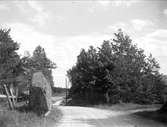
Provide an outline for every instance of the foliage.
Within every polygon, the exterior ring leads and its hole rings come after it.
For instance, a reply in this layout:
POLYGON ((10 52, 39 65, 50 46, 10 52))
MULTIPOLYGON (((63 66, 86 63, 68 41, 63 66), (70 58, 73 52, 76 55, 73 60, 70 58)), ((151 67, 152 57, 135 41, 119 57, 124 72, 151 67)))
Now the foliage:
POLYGON ((59 109, 54 107, 50 112, 48 116, 44 117, 40 117, 36 115, 36 114, 32 112, 28 112, 23 110, 24 111, 10 111, 6 110, 6 109, 0 112, 0 126, 3 127, 52 127, 56 125, 54 124, 57 124, 61 118, 62 117, 62 113, 59 109))
POLYGON ((0 29, 0 79, 5 81, 6 82, 12 82, 16 76, 16 68, 20 61, 20 58, 16 51, 20 48, 19 47, 18 43, 13 40, 10 35, 10 29, 6 30, 4 29, 0 29))
POLYGON ((44 48, 40 47, 42 46, 37 46, 33 53, 33 56, 32 57, 28 56, 29 57, 23 57, 22 60, 22 64, 28 71, 29 69, 30 76, 32 72, 33 74, 33 71, 41 70, 45 76, 46 78, 49 82, 52 88, 54 85, 52 73, 52 69, 55 69, 56 68, 56 64, 52 62, 49 58, 47 58, 44 48))
POLYGON ((156 60, 151 55, 147 57, 144 53, 144 50, 137 47, 137 45, 132 44, 132 40, 120 30, 119 32, 114 34, 115 38, 111 40, 105 41, 103 42, 102 46, 96 49, 92 46, 86 51, 82 49, 77 59, 77 63, 73 68, 68 71, 68 76, 72 84, 70 91, 70 96, 74 99, 81 99, 85 100, 89 103, 97 103, 106 101, 112 103, 125 102, 148 103, 157 103, 162 101, 162 94, 163 84, 161 81, 161 76, 158 70, 160 67, 156 60))

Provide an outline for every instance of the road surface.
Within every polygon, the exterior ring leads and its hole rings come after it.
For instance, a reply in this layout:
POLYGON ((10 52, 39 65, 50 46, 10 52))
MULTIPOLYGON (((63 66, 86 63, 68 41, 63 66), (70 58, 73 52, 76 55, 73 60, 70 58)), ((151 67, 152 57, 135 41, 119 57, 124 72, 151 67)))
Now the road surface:
MULTIPOLYGON (((62 111, 63 115, 62 119, 61 120, 58 124, 57 126, 60 127, 166 127, 167 125, 166 126, 161 123, 156 122, 152 120, 150 120, 133 115, 133 113, 137 112, 140 110, 126 111, 119 111, 105 110, 92 107, 87 107, 69 106, 58 106, 58 108, 62 111)), ((144 110, 143 108, 142 110, 144 110)))

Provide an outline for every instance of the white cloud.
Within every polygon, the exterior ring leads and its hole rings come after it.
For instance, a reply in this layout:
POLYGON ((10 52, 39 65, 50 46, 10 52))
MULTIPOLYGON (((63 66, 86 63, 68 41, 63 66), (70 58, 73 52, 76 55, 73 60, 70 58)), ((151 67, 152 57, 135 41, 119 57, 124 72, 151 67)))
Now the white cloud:
POLYGON ((11 30, 11 35, 14 39, 18 41, 18 43, 21 43, 20 53, 23 53, 24 50, 28 50, 33 51, 34 48, 38 45, 43 45, 44 47, 48 47, 48 48, 52 47, 51 43, 52 44, 54 40, 54 37, 53 36, 41 33, 35 30, 34 27, 31 26, 26 24, 20 23, 12 23, 10 24, 6 24, 5 27, 7 28, 11 28, 12 32, 11 30), (49 43, 49 45, 46 44, 49 43))
POLYGON ((16 23, 12 24, 9 24, 5 27, 8 28, 10 27, 12 29, 11 34, 12 38, 18 42, 19 44, 20 42, 20 48, 18 53, 20 54, 24 54, 26 50, 27 51, 29 51, 31 55, 36 46, 41 45, 45 50, 48 57, 57 64, 58 68, 57 69, 53 71, 53 74, 55 85, 59 86, 59 85, 63 86, 67 67, 68 65, 66 64, 70 63, 71 56, 67 57, 70 53, 68 49, 65 46, 64 48, 64 44, 61 45, 60 39, 56 38, 55 36, 42 33, 38 31, 33 27, 29 25, 20 23, 16 23))
POLYGON ((39 13, 33 17, 32 21, 35 23, 37 23, 39 25, 45 25, 48 20, 49 16, 47 13, 43 12, 39 13))
POLYGON ((20 12, 26 15, 32 14, 31 15, 29 18, 29 22, 30 21, 36 24, 37 25, 43 25, 47 24, 47 21, 49 21, 51 17, 50 15, 52 14, 47 10, 47 12, 40 3, 41 2, 36 1, 28 0, 26 1, 15 1, 13 2, 16 6, 19 10, 20 8, 20 12))
POLYGON ((135 27, 130 24, 132 23, 124 23, 120 22, 112 25, 107 28, 105 32, 105 33, 109 33, 111 34, 115 32, 120 28, 128 34, 132 39, 132 43, 137 44, 139 48, 141 48, 145 50, 145 54, 148 55, 149 55, 151 52, 156 59, 157 59, 160 64, 161 69, 160 70, 161 73, 167 74, 167 66, 166 68, 167 63, 167 59, 164 58, 167 58, 167 52, 166 54, 167 48, 167 29, 156 29, 154 30, 152 29, 154 25, 150 22, 146 20, 144 23, 143 20, 134 20, 136 24, 136 25, 140 26, 139 28, 135 28, 135 27), (145 30, 147 28, 151 29, 150 28, 150 26, 152 30, 151 30, 152 32, 149 31, 149 32, 144 32, 145 30), (137 35, 140 33, 141 33, 141 29, 142 30, 142 34, 143 32, 142 36, 137 35))
POLYGON ((167 67, 166 69, 167 62, 167 58, 166 60, 167 56, 166 52, 167 50, 167 44, 166 42, 167 38, 166 34, 167 36, 167 29, 158 29, 153 32, 148 34, 147 35, 142 37, 137 40, 134 41, 139 45, 139 46, 145 50, 146 54, 152 53, 155 58, 157 59, 160 64, 161 69, 160 70, 162 73, 167 74, 167 67))
POLYGON ((112 2, 109 0, 99 0, 96 2, 103 6, 107 6, 112 2))
POLYGON ((167 16, 167 9, 164 9, 163 13, 167 16))
POLYGON ((4 11, 9 10, 9 7, 8 6, 4 4, 0 4, 0 11, 4 11))
POLYGON ((36 46, 40 45, 45 48, 46 53, 49 58, 57 64, 58 68, 55 70, 53 72, 54 79, 55 85, 59 86, 63 86, 65 83, 66 71, 74 65, 76 61, 77 55, 79 55, 81 48, 88 49, 89 46, 92 45, 96 47, 101 45, 103 41, 103 40, 112 38, 109 35, 94 33, 87 35, 81 35, 71 36, 59 37, 42 33, 38 31, 32 26, 27 24, 19 23, 11 23, 13 24, 2 25, 6 28, 11 28, 11 35, 14 40, 21 44, 19 50, 19 54, 25 54, 25 51, 29 51, 31 55, 36 46))
POLYGON ((108 34, 112 34, 118 31, 118 29, 120 29, 127 34, 131 36, 135 36, 136 35, 136 31, 132 26, 130 23, 123 22, 120 22, 116 23, 107 27, 104 31, 104 33, 108 34))
POLYGON ((148 54, 151 53, 155 56, 167 56, 166 52, 167 50, 167 44, 166 42, 167 38, 166 34, 167 36, 167 29, 157 29, 157 30, 142 37, 137 40, 136 41, 141 48, 145 49, 148 54))
POLYGON ((119 22, 115 24, 109 26, 108 28, 109 32, 111 30, 116 31, 121 28, 123 30, 127 28, 127 24, 122 22, 119 22))
POLYGON ((122 29, 122 31, 123 31, 129 35, 131 36, 135 36, 134 37, 141 33, 141 30, 143 34, 145 31, 154 29, 155 26, 154 23, 149 20, 135 19, 134 19, 129 22, 118 22, 114 24, 107 27, 104 31, 104 33, 111 34, 114 32, 116 32, 119 30, 117 29, 122 29))
POLYGON ((102 6, 106 6, 110 5, 115 6, 127 6, 128 7, 137 2, 139 1, 137 0, 97 0, 97 3, 101 4, 102 6))
POLYGON ((39 12, 42 12, 44 10, 42 8, 37 1, 28 0, 27 3, 28 3, 30 7, 39 12))
POLYGON ((50 16, 49 17, 49 12, 45 10, 45 12, 42 6, 40 5, 41 4, 36 1, 34 1, 28 0, 27 2, 30 7, 36 11, 36 13, 32 19, 32 21, 40 25, 45 25, 48 20, 50 16))
POLYGON ((148 20, 135 19, 131 21, 132 25, 134 28, 134 29, 139 31, 143 30, 144 27, 153 26, 154 26, 153 22, 152 22, 149 20, 148 20))
MULTIPOLYGON (((14 24, 9 24, 5 26, 6 28, 10 27, 12 29, 11 34, 14 40, 18 41, 18 43, 21 43, 19 53, 23 54, 25 50, 29 50, 31 54, 37 45, 40 45, 45 48, 48 57, 56 63, 58 67, 57 69, 53 71, 54 81, 56 86, 63 86, 65 83, 66 71, 74 65, 76 61, 77 56, 80 52, 81 48, 88 49, 89 46, 92 45, 96 47, 101 45, 103 41, 104 40, 108 40, 112 38, 112 36, 108 34, 104 34, 94 33, 86 35, 68 36, 66 36, 62 38, 55 36, 42 33, 38 31, 33 27, 29 25, 20 23, 12 23, 14 24)), ((166 52, 167 50, 167 43, 166 45, 167 36, 166 38, 167 33, 167 29, 159 29, 145 36, 144 36, 139 39, 134 41, 136 43, 148 53, 152 53, 158 60, 160 62, 161 68, 162 66, 161 72, 167 72, 167 70, 165 66, 167 65, 167 60, 164 60, 164 57, 167 58, 166 52)), ((116 24, 123 27, 128 27, 128 25, 121 23, 116 24)), ((110 26, 112 30, 118 28, 115 26, 110 26)))

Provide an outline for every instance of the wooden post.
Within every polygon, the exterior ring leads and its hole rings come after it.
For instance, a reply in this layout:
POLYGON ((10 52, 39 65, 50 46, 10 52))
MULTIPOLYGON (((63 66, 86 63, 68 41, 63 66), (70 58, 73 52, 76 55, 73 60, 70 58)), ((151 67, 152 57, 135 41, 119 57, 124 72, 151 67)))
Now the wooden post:
POLYGON ((16 93, 15 91, 16 98, 16 102, 18 102, 18 94, 19 90, 17 86, 16 89, 16 93))
POLYGON ((7 87, 5 83, 4 85, 5 90, 7 97, 7 98, 9 105, 9 107, 12 111, 14 109, 13 106, 12 101, 11 101, 9 92, 7 87))
POLYGON ((65 79, 66 91, 66 106, 67 104, 67 79, 65 79))
POLYGON ((11 84, 10 89, 9 89, 11 94, 11 98, 13 106, 14 109, 15 107, 15 103, 16 105, 15 101, 15 97, 13 93, 13 84, 11 84))

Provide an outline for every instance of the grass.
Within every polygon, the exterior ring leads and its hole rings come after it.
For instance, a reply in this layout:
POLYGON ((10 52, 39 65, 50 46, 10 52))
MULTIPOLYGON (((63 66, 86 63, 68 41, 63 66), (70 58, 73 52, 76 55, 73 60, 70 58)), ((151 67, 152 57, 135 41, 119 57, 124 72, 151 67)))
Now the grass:
POLYGON ((0 127, 55 127, 58 122, 60 119, 62 115, 61 111, 55 107, 51 110, 50 114, 46 117, 40 117, 35 114, 36 113, 30 112, 22 112, 15 110, 16 111, 11 111, 5 108, 3 107, 5 106, 0 106, 0 127))
POLYGON ((140 111, 142 112, 137 112, 132 115, 143 117, 141 118, 153 120, 159 122, 166 124, 167 124, 167 118, 166 113, 161 112, 157 111, 140 111))
POLYGON ((121 104, 107 105, 95 105, 96 108, 104 109, 116 111, 126 111, 131 110, 142 109, 146 109, 149 108, 147 109, 154 108, 159 108, 162 106, 159 104, 147 105, 143 105, 131 103, 119 103, 121 104))
MULTIPOLYGON (((123 123, 125 127, 133 127, 133 126, 128 125, 130 124, 134 125, 134 127, 163 127, 167 127, 167 117, 165 112, 159 112, 159 110, 161 106, 160 104, 147 105, 143 105, 130 103, 124 104, 126 103, 120 103, 122 104, 108 105, 96 105, 95 108, 99 108, 101 109, 113 111, 120 112, 121 114, 115 117, 112 117, 108 119, 113 120, 119 121, 118 124, 120 124, 123 123)), ((117 126, 120 127, 119 125, 117 126)))

